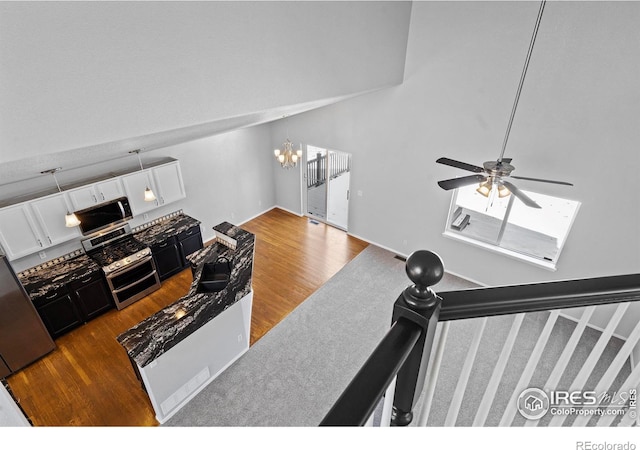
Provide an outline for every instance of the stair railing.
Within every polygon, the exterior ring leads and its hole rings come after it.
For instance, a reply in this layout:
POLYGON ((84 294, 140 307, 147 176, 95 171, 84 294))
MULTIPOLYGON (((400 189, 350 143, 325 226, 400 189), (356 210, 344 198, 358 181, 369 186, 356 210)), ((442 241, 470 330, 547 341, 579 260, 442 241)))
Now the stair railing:
MULTIPOLYGON (((432 401, 450 321, 474 318, 481 320, 462 368, 454 396, 450 403, 445 425, 455 425, 480 340, 488 317, 502 315, 515 315, 514 321, 475 417, 474 426, 483 426, 525 313, 551 310, 550 315, 532 353, 500 422, 501 427, 510 425, 515 415, 516 395, 527 385, 545 347, 560 310, 567 308, 586 307, 574 331, 547 382, 546 387, 554 388, 575 349, 580 336, 597 305, 619 304, 610 322, 573 383, 572 388, 579 388, 590 374, 608 339, 631 302, 640 300, 640 274, 634 274, 542 283, 451 291, 435 294, 431 287, 439 282, 444 274, 444 265, 437 254, 424 250, 411 254, 406 262, 406 272, 413 284, 404 290, 394 304, 391 328, 321 422, 320 426, 361 426, 371 423, 373 413, 385 396, 383 417, 389 417, 392 426, 405 426, 412 423, 416 404, 423 393, 418 425, 426 425, 432 401), (437 322, 441 322, 439 336, 435 337, 437 322)), ((634 328, 625 344, 595 389, 607 389, 636 343, 640 341, 640 324, 634 328)), ((621 390, 636 386, 640 379, 640 364, 623 383, 621 390)), ((614 416, 603 415, 597 424, 610 425, 614 416)), ((583 415, 576 419, 576 425, 585 425, 592 416, 583 415)), ((550 426, 561 426, 565 418, 556 415, 550 426)), ((620 421, 621 425, 629 424, 634 420, 627 415, 620 421)), ((527 422, 526 426, 536 425, 536 420, 527 422)))
POLYGON ((329 179, 334 179, 341 175, 350 171, 351 159, 349 154, 330 152, 328 157, 319 152, 315 155, 315 158, 307 161, 307 188, 317 187, 325 183, 327 179, 327 159, 328 161, 329 179))

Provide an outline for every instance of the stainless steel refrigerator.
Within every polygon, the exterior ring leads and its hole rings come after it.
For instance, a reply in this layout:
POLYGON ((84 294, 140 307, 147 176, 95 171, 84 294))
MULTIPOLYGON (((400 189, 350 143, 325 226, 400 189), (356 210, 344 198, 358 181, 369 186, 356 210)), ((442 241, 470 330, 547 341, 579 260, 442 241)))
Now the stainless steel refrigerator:
POLYGON ((0 379, 4 378, 26 366, 55 349, 55 344, 44 325, 33 304, 4 255, 0 252, 0 379))

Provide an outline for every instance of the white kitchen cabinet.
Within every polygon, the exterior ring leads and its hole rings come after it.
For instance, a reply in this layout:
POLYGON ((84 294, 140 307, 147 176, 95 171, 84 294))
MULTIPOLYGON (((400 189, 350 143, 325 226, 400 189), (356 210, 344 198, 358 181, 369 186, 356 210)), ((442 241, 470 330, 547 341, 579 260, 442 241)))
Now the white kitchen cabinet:
POLYGON ((67 227, 65 224, 65 215, 71 209, 67 203, 66 197, 64 193, 60 193, 31 201, 30 204, 37 222, 42 232, 44 238, 43 242, 45 246, 56 245, 80 236, 81 234, 78 227, 67 227))
POLYGON ((111 200, 122 197, 124 193, 120 178, 116 178, 107 180, 75 189, 66 191, 69 196, 72 206, 73 211, 77 211, 83 209, 111 200))
POLYGON ((186 197, 186 194, 180 169, 179 162, 175 160, 175 162, 157 167, 152 169, 155 185, 158 191, 154 191, 160 206, 177 201, 186 197))
POLYGON ((91 185, 67 191, 67 193, 71 202, 73 211, 77 211, 83 209, 96 205, 98 201, 93 185, 91 185))
POLYGON ((96 192, 99 202, 103 202, 115 199, 124 196, 124 192, 120 178, 115 178, 110 180, 106 180, 95 184, 95 188, 96 192))
POLYGON ((45 246, 29 207, 28 203, 23 203, 0 209, 0 243, 9 260, 13 260, 39 251, 45 246))
POLYGON ((144 198, 145 189, 148 187, 154 191, 154 195, 157 192, 155 188, 150 170, 142 170, 121 177, 122 184, 125 194, 128 198, 133 215, 139 215, 149 211, 159 206, 159 202, 156 194, 156 200, 147 202, 144 198))

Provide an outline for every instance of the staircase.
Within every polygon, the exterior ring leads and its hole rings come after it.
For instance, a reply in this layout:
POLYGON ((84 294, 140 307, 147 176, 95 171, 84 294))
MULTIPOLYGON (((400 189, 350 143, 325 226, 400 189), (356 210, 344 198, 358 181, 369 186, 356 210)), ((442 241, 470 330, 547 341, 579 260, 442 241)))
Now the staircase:
POLYGON ((534 312, 442 322, 438 324, 430 365, 431 369, 436 367, 435 384, 429 385, 429 379, 416 407, 417 417, 412 426, 483 426, 487 427, 506 426, 628 426, 636 423, 632 415, 554 415, 549 412, 538 420, 525 419, 517 410, 517 398, 524 389, 535 387, 548 391, 595 391, 597 397, 604 393, 625 395, 640 384, 640 364, 632 368, 631 353, 640 335, 640 325, 636 326, 626 341, 612 334, 629 307, 629 303, 621 303, 616 308, 606 328, 602 332, 587 325, 597 306, 586 307, 579 321, 572 319, 561 310, 534 312), (441 363, 436 362, 438 348, 441 353, 441 363))
POLYGON ((406 260, 406 274, 413 283, 404 290, 394 304, 391 327, 321 422, 321 426, 351 425, 465 427, 583 427, 638 426, 637 390, 640 385, 640 365, 631 356, 640 354, 640 273, 529 284, 466 289, 436 293, 431 288, 443 278, 444 266, 438 254, 425 250, 413 252, 406 260))

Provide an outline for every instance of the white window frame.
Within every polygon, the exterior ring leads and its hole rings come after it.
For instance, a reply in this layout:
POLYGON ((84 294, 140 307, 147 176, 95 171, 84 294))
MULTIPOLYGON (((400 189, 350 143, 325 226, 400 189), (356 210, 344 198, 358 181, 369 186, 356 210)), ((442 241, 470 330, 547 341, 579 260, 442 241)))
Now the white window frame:
MULTIPOLYGON (((497 219, 500 223, 500 230, 497 231, 496 242, 494 243, 476 238, 464 233, 464 230, 458 231, 451 227, 456 211, 459 207, 457 202, 459 189, 475 189, 475 186, 468 187, 456 189, 453 193, 443 235, 448 238, 468 244, 525 262, 552 271, 557 270, 557 264, 565 244, 581 205, 579 201, 524 190, 522 191, 534 199, 537 196, 544 196, 559 200, 565 200, 575 204, 575 209, 570 219, 565 232, 558 240, 558 249, 554 259, 550 260, 506 248, 500 246, 501 239, 508 223, 514 224, 507 221, 510 216, 511 208, 508 204, 505 210, 505 216, 501 219, 497 219)), ((520 201, 511 194, 508 201, 512 203, 520 201)), ((541 211, 536 208, 535 211, 541 211)), ((487 198, 487 202, 491 201, 487 198)), ((471 222, 469 226, 473 226, 471 222)))

